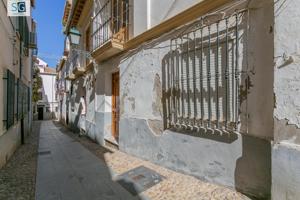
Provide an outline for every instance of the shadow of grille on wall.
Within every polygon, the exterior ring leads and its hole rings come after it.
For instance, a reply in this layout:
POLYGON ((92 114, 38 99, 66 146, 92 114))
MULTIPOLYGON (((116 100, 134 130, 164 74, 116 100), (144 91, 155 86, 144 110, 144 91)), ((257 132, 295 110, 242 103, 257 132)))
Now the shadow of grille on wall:
POLYGON ((165 129, 177 129, 199 131, 202 129, 222 130, 231 131, 237 130, 239 122, 240 106, 240 88, 242 69, 242 56, 243 46, 242 41, 246 35, 242 29, 242 20, 245 12, 239 12, 227 17, 213 21, 203 18, 190 29, 170 40, 170 51, 164 58, 162 63, 164 124, 165 129))

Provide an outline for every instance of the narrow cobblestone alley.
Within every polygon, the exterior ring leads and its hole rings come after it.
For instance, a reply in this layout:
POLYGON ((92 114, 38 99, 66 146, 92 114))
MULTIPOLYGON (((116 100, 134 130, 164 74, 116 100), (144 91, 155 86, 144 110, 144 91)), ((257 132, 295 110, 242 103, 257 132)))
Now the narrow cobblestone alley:
POLYGON ((112 181, 109 169, 105 164, 76 141, 62 133, 58 127, 54 126, 50 120, 42 123, 41 128, 39 146, 38 166, 37 171, 36 198, 38 200, 49 200, 53 199, 58 200, 63 199, 78 200, 109 199, 113 200, 118 199, 139 199, 138 197, 134 197, 117 183, 112 181))
POLYGON ((79 137, 68 130, 57 122, 45 121, 41 125, 38 166, 37 174, 36 197, 37 200, 59 199, 85 199, 90 200, 97 199, 101 200, 136 199, 153 199, 157 200, 164 199, 176 199, 180 200, 187 199, 193 199, 197 200, 208 199, 249 199, 238 193, 226 188, 203 182, 193 177, 181 174, 173 171, 136 158, 113 149, 104 148, 85 137, 79 137), (124 189, 117 181, 118 176, 140 166, 146 167, 161 174, 164 178, 163 181, 144 191, 133 194, 124 189))
POLYGON ((126 154, 120 151, 108 147, 104 148, 86 137, 79 137, 57 122, 47 121, 34 121, 33 132, 26 141, 25 145, 21 146, 16 152, 5 167, 0 170, 0 200, 66 200, 70 199, 75 200, 135 200, 139 199, 148 200, 148 199, 155 200, 204 200, 208 199, 233 200, 249 200, 249 198, 239 193, 227 188, 213 184, 204 182, 191 176, 185 175, 126 154), (136 188, 134 182, 125 182, 125 187, 120 181, 122 175, 140 167, 144 167, 162 175, 163 180, 142 191, 132 191, 136 188), (131 191, 126 186, 130 185, 131 191))

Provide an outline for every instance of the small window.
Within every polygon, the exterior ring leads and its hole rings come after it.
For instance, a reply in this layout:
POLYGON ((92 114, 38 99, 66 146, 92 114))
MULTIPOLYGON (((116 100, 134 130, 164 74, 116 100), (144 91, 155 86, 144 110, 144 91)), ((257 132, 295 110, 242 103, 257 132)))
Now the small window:
POLYGON ((46 112, 49 113, 50 113, 50 107, 46 107, 46 112))

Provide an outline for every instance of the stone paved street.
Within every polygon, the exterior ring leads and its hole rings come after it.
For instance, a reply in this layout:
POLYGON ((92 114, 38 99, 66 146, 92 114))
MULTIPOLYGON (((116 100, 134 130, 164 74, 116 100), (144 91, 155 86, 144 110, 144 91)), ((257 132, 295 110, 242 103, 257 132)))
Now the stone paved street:
POLYGON ((139 197, 155 200, 249 200, 249 198, 239 193, 227 188, 213 184, 207 183, 188 175, 181 174, 146 161, 142 160, 111 148, 104 148, 95 143, 91 140, 85 137, 80 137, 67 130, 57 123, 54 124, 63 131, 62 132, 79 142, 86 148, 100 159, 104 161, 113 174, 113 178, 117 177, 117 175, 122 174, 139 166, 144 166, 157 172, 166 177, 163 181, 156 185, 141 193, 139 197))
POLYGON ((146 200, 208 200, 249 200, 249 198, 239 193, 224 187, 204 182, 191 176, 185 175, 156 165, 147 161, 142 160, 111 148, 104 148, 85 137, 79 137, 58 123, 50 121, 35 122, 32 135, 27 139, 26 144, 20 147, 5 167, 0 170, 0 200, 29 200, 33 199, 42 200, 63 200, 68 199, 77 200, 116 200, 120 199, 129 200, 141 199, 146 200), (160 174, 164 177, 163 181, 134 196, 119 184, 116 180, 118 176, 140 166, 146 167, 160 174), (38 152, 37 151, 39 133, 40 135, 40 142, 38 152), (38 155, 38 167, 36 167, 37 153, 38 155), (36 170, 37 168, 37 180, 35 181, 36 170))
POLYGON ((35 122, 35 126, 34 126, 32 134, 27 138, 24 145, 20 146, 15 153, 11 158, 7 164, 0 171, 0 200, 34 200, 35 190, 36 165, 37 161, 37 155, 38 141, 40 122, 35 122))
POLYGON ((63 127, 55 127, 52 121, 44 121, 41 126, 39 145, 39 150, 37 174, 36 193, 36 200, 134 200, 141 199, 137 196, 133 196, 119 184, 111 179, 111 174, 110 170, 105 163, 85 148, 77 141, 62 133, 61 128, 63 127))

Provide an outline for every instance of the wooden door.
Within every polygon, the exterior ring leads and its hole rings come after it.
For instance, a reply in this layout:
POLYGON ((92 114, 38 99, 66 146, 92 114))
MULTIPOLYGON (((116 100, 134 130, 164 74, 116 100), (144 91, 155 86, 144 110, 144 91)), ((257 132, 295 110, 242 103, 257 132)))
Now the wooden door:
POLYGON ((119 135, 119 81, 119 72, 112 74, 112 135, 118 143, 119 135))

